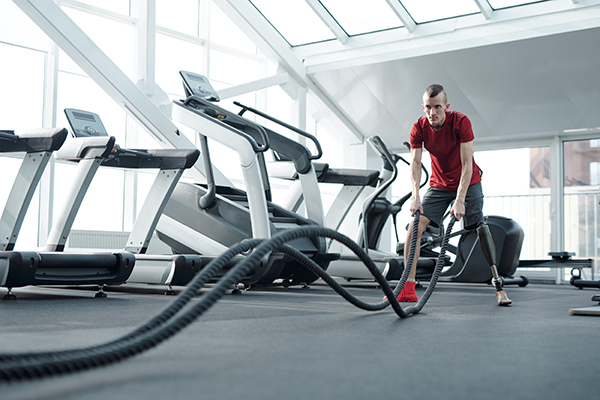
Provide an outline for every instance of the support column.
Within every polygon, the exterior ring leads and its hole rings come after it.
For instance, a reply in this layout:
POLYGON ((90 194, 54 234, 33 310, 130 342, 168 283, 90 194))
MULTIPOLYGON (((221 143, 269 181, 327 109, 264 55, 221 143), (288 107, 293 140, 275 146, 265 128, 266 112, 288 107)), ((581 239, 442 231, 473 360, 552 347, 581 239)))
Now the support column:
POLYGON ((155 93, 155 66, 156 34, 156 0, 138 0, 138 60, 137 64, 138 78, 138 85, 148 97, 152 97, 155 93))
MULTIPOLYGON (((39 200, 38 225, 37 246, 41 247, 45 245, 52 226, 53 218, 53 206, 54 190, 55 158, 51 157, 39 183, 39 200)), ((57 121, 57 93, 59 50, 58 46, 52 42, 46 57, 45 86, 44 108, 43 111, 43 127, 46 128, 56 127, 57 121)))
POLYGON ((304 131, 307 131, 307 89, 303 87, 298 87, 296 96, 295 101, 295 107, 293 111, 292 120, 292 125, 293 125, 304 131))
POLYGON ((198 34, 199 38, 203 40, 202 50, 202 58, 204 65, 200 66, 198 73, 204 74, 210 78, 210 35, 211 13, 211 0, 200 0, 199 9, 199 30, 198 34))
MULTIPOLYGON (((551 191, 551 202, 550 206, 551 218, 551 251, 558 252, 564 250, 564 150, 563 143, 560 137, 555 136, 550 146, 550 169, 551 191)), ((563 279, 565 269, 559 268, 556 273, 556 284, 560 284, 563 279)))

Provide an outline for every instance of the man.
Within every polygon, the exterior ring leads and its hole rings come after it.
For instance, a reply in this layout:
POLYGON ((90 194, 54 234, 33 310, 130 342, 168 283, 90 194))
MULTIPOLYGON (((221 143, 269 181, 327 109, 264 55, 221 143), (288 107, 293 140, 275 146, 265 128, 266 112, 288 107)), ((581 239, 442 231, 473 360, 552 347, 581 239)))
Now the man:
MULTIPOLYGON (((412 159, 411 168, 412 197, 410 206, 411 216, 418 210, 421 214, 419 222, 417 243, 420 243, 421 234, 430 223, 436 227, 440 227, 442 218, 451 202, 455 201, 450 212, 459 221, 465 217, 464 227, 468 229, 473 229, 483 222, 483 195, 481 184, 482 172, 473 159, 473 133, 470 120, 463 114, 455 111, 450 111, 446 93, 440 84, 432 84, 424 91, 422 108, 425 114, 413 126, 410 133, 411 155, 412 159), (421 201, 419 190, 421 178, 421 163, 423 147, 429 151, 431 159, 431 170, 430 187, 421 201)), ((416 263, 421 249, 417 245, 414 257, 414 263, 407 282, 397 298, 400 302, 414 302, 418 300, 415 290, 416 263)), ((408 258, 413 223, 410 223, 404 250, 405 266, 408 258)))

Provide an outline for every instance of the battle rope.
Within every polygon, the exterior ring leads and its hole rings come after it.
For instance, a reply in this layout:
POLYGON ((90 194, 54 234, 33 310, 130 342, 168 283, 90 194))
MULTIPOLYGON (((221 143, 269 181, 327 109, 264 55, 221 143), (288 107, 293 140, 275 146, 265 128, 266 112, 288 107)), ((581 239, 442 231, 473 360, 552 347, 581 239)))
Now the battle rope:
MULTIPOLYGON (((387 281, 363 249, 346 236, 330 229, 320 227, 308 226, 279 233, 269 240, 265 241, 254 239, 244 241, 234 246, 206 266, 165 310, 134 331, 108 343, 78 349, 37 353, 26 353, 0 354, 0 381, 9 381, 35 378, 84 370, 117 362, 141 353, 154 347, 173 336, 193 322, 219 300, 233 286, 260 264, 267 255, 276 250, 282 251, 292 256, 311 271, 320 277, 345 299, 356 306, 369 311, 382 310, 390 304, 399 317, 404 318, 418 313, 423 307, 433 291, 442 267, 447 240, 444 240, 432 279, 425 293, 416 305, 403 309, 396 298, 405 283, 412 264, 416 242, 416 236, 413 229, 411 244, 411 254, 401 280, 393 291, 387 281), (376 304, 368 304, 354 297, 330 277, 323 269, 303 254, 284 244, 290 241, 305 237, 317 237, 317 236, 329 238, 338 241, 353 251, 367 267, 389 299, 376 304), (237 255, 255 249, 248 257, 240 261, 223 276, 214 287, 197 302, 181 311, 198 292, 217 272, 221 270, 237 255)), ((454 223, 452 219, 444 236, 448 236, 454 223)), ((418 226, 418 213, 413 224, 418 226)))

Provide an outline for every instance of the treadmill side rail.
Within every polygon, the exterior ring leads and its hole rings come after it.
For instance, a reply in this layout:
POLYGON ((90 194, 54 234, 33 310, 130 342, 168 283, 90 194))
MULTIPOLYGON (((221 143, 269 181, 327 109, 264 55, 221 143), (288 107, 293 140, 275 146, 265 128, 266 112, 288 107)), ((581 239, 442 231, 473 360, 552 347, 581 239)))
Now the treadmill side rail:
POLYGON ((0 286, 7 287, 19 287, 31 285, 72 285, 95 284, 122 284, 129 278, 135 263, 135 258, 133 254, 127 252, 99 253, 76 253, 28 252, 13 251, 9 252, 0 252, 0 286))

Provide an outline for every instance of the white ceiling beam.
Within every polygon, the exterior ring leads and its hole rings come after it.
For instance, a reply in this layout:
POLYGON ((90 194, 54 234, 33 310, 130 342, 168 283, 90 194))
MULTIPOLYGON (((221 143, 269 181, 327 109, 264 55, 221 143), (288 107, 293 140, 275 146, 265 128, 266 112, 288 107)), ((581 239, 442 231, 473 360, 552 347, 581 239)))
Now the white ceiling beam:
POLYGON ((491 19, 492 14, 494 11, 491 7, 487 0, 474 0, 481 12, 485 18, 487 20, 491 19))
POLYGON ((323 5, 317 0, 304 0, 332 32, 341 44, 345 44, 348 40, 348 36, 346 33, 323 5))
POLYGON ((292 79, 309 89, 324 106, 329 109, 335 118, 346 129, 340 129, 341 132, 350 132, 348 140, 363 142, 365 137, 340 108, 330 100, 326 94, 306 75, 306 68, 303 62, 292 51, 289 45, 258 12, 251 3, 247 1, 225 0, 213 0, 228 16, 265 54, 282 65, 289 74, 292 79))
POLYGON ((350 40, 346 46, 335 46, 335 43, 325 43, 321 46, 294 49, 296 56, 303 59, 309 75, 319 72, 357 66, 366 65, 483 46, 600 27, 600 1, 589 1, 584 4, 579 4, 575 7, 568 2, 553 2, 549 1, 530 5, 495 11, 491 20, 482 20, 479 15, 474 15, 422 25, 419 26, 418 33, 409 34, 398 31, 382 32, 377 38, 357 37, 350 40))
POLYGON ((385 0, 392 9, 396 15, 402 22, 405 28, 409 32, 414 32, 417 25, 416 24, 410 15, 402 5, 399 0, 385 0))
POLYGON ((290 81, 288 73, 280 73, 280 74, 246 83, 227 88, 221 89, 218 92, 219 96, 221 100, 236 97, 244 94, 258 91, 277 85, 282 85, 287 83, 290 81))

